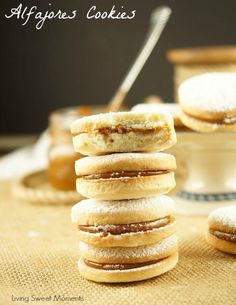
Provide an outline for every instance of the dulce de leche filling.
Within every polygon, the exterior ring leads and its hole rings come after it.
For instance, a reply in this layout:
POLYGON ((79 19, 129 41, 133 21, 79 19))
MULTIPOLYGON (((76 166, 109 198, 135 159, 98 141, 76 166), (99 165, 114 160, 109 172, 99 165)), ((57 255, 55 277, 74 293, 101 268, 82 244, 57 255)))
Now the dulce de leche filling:
POLYGON ((111 172, 95 174, 86 175, 82 176, 78 176, 79 178, 88 179, 86 180, 101 179, 111 179, 124 178, 141 177, 148 176, 166 174, 170 172, 167 170, 154 170, 152 171, 125 171, 111 172))
POLYGON ((112 127, 105 127, 83 131, 77 133, 75 134, 88 133, 94 133, 98 134, 99 133, 105 135, 109 135, 113 133, 123 134, 132 132, 143 133, 149 133, 154 132, 168 128, 166 126, 160 127, 162 126, 145 127, 147 128, 141 127, 132 127, 126 126, 119 124, 119 125, 112 127))
POLYGON ((216 237, 223 240, 231 242, 236 243, 236 234, 223 232, 211 229, 210 228, 210 233, 216 237))
POLYGON ((102 226, 85 226, 81 225, 79 226, 79 230, 90 233, 100 233, 100 237, 104 237, 110 234, 113 235, 118 235, 128 233, 144 232, 147 231, 160 228, 167 225, 172 221, 174 221, 174 218, 169 216, 170 217, 165 217, 160 219, 148 222, 145 222, 126 224, 106 225, 102 226))
POLYGON ((103 270, 125 270, 137 268, 151 265, 157 263, 163 259, 148 261, 149 262, 135 263, 121 263, 115 264, 103 263, 99 263, 91 261, 84 259, 85 264, 89 266, 90 267, 103 270))

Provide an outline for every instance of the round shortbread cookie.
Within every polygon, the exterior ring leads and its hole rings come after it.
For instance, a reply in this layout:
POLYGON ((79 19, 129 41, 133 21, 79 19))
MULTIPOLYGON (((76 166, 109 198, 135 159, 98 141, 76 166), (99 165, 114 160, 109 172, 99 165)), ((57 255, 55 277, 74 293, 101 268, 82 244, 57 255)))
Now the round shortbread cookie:
POLYGON ((211 119, 223 119, 227 116, 236 115, 236 73, 216 72, 206 73, 192 77, 188 79, 181 84, 179 88, 179 96, 181 108, 187 113, 195 115, 200 118, 211 119))
POLYGON ((222 232, 231 233, 236 234, 236 205, 232 206, 229 206, 220 208, 215 210, 209 215, 208 220, 209 228, 211 229, 218 230, 222 232))
POLYGON ((104 179, 96 179, 88 180, 81 178, 76 180, 76 188, 78 192, 85 197, 97 199, 102 200, 115 200, 139 198, 155 196, 156 195, 165 194, 172 190, 176 186, 174 174, 173 172, 168 172, 168 173, 149 176, 137 177, 128 177, 104 179))
POLYGON ((131 110, 131 111, 138 112, 142 112, 146 111, 153 112, 154 111, 158 112, 162 111, 167 112, 172 115, 172 116, 174 120, 174 125, 177 127, 183 126, 183 123, 181 122, 180 115, 180 108, 179 104, 175 103, 142 103, 134 106, 131 110))
POLYGON ((75 162, 75 168, 77 176, 83 176, 91 174, 95 174, 116 172, 133 171, 131 172, 143 171, 168 170, 173 172, 176 168, 176 161, 174 156, 170 154, 164 153, 116 153, 103 156, 84 157, 80 159, 75 162))
POLYGON ((161 260, 156 263, 146 266, 132 269, 124 270, 103 270, 90 267, 85 262, 81 257, 78 263, 78 267, 80 274, 85 278, 97 282, 111 282, 115 283, 122 282, 130 282, 143 280, 158 276, 167 272, 175 267, 178 261, 178 252, 166 258, 161 260))
POLYGON ((115 154, 91 157, 86 157, 77 161, 75 166, 78 177, 76 185, 79 193, 88 198, 91 198, 103 200, 115 200, 148 197, 167 193, 175 187, 175 182, 173 170, 176 168, 176 163, 175 159, 172 155, 161 153, 129 153, 115 154))
POLYGON ((172 215, 174 211, 174 201, 169 197, 165 195, 153 197, 129 200, 111 201, 102 201, 91 199, 84 200, 72 207, 71 216, 72 221, 78 228, 79 239, 86 243, 100 247, 133 247, 141 245, 145 245, 158 242, 176 232, 176 222, 172 215))
POLYGON ((143 262, 162 259, 167 257, 177 252, 178 248, 178 241, 177 236, 174 234, 169 237, 163 240, 158 243, 136 247, 125 247, 107 248, 95 247, 80 241, 80 255, 86 259, 94 262, 103 263, 130 263, 143 262))
POLYGON ((227 207, 219 208, 211 213, 208 218, 209 229, 207 233, 206 238, 209 244, 222 251, 227 252, 232 254, 236 254, 236 206, 229 206, 227 207))
POLYGON ((73 142, 75 151, 79 152, 85 155, 101 155, 115 152, 160 151, 170 147, 176 143, 176 137, 174 127, 173 118, 167 113, 156 113, 147 112, 143 113, 125 112, 120 112, 114 113, 106 113, 84 117, 75 121, 71 126, 71 131, 73 135, 73 142))
POLYGON ((71 216, 72 222, 76 225, 82 225, 95 226, 111 224, 125 224, 142 222, 149 221, 166 217, 174 213, 174 201, 169 197, 164 195, 158 196, 145 198, 125 200, 115 201, 103 201, 92 199, 88 199, 80 201, 79 203, 73 206, 71 212, 71 216))
POLYGON ((216 72, 208 73, 195 76, 188 79, 181 84, 179 88, 179 100, 181 108, 182 108, 181 119, 184 124, 193 129, 198 131, 207 132, 218 130, 223 131, 236 131, 236 73, 216 72))
POLYGON ((192 117, 185 113, 186 112, 181 111, 180 115, 181 117, 181 119, 185 126, 189 127, 189 128, 199 132, 212 132, 216 131, 223 132, 227 131, 228 132, 235 132, 236 130, 236 123, 227 125, 228 124, 220 124, 208 122, 203 120, 192 117))
POLYGON ((208 231, 206 235, 206 239, 209 244, 215 248, 221 251, 226 252, 232 254, 236 254, 236 243, 233 243, 216 237, 208 231))

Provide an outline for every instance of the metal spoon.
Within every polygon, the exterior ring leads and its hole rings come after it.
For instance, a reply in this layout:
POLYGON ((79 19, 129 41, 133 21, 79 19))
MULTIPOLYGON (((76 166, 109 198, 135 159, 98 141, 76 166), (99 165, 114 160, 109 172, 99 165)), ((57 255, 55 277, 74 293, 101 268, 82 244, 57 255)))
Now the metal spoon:
POLYGON ((124 100, 140 72, 146 62, 159 39, 169 18, 171 13, 171 9, 166 6, 160 6, 155 9, 152 13, 150 19, 150 27, 148 36, 144 44, 134 62, 129 71, 126 75, 123 81, 113 97, 108 105, 109 111, 118 111, 122 106, 124 100))

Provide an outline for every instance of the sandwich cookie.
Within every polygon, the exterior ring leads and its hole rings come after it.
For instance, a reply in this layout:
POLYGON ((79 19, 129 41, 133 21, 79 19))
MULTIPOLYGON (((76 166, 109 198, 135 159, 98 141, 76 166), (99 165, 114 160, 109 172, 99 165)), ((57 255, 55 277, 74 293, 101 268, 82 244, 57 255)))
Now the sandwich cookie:
POLYGON ((177 236, 174 234, 158 243, 143 246, 127 248, 123 247, 115 248, 101 248, 92 246, 82 242, 80 242, 80 252, 81 256, 78 266, 81 275, 90 280, 101 282, 118 282, 137 281, 153 277, 164 273, 173 268, 176 264, 178 259, 177 255, 178 247, 177 236))
POLYGON ((236 206, 229 206, 224 208, 220 208, 214 211, 209 215, 208 219, 209 229, 207 233, 206 238, 209 244, 218 249, 224 252, 227 252, 232 254, 236 254, 236 206))
POLYGON ((194 130, 202 132, 225 131, 236 131, 236 73, 213 72, 215 73, 207 73, 192 77, 193 78, 188 79, 181 84, 179 88, 179 100, 181 108, 182 108, 181 117, 182 122, 188 127, 194 130))
POLYGON ((164 195, 160 196, 138 199, 114 201, 103 201, 88 199, 82 201, 72 207, 71 217, 72 221, 78 228, 80 241, 99 247, 134 247, 156 243, 173 234, 176 230, 176 223, 175 219, 172 215, 174 211, 174 202, 170 197, 164 195))
POLYGON ((173 155, 161 153, 125 153, 121 154, 114 154, 102 156, 87 157, 77 160, 75 164, 76 173, 78 177, 77 182, 77 191, 85 197, 104 200, 112 200, 140 198, 153 196, 159 194, 163 194, 168 192, 175 187, 174 171, 176 168, 176 162, 173 155))
POLYGON ((142 112, 146 111, 151 112, 158 112, 156 113, 162 112, 166 112, 172 115, 172 116, 174 120, 174 126, 177 128, 182 127, 184 126, 180 118, 180 108, 179 104, 175 103, 142 103, 134 106, 131 110, 135 112, 142 112))
POLYGON ((139 152, 160 151, 170 147, 176 143, 176 137, 174 127, 173 118, 167 113, 156 113, 146 112, 142 113, 126 112, 118 112, 114 113, 110 112, 81 118, 72 123, 71 130, 73 137, 73 142, 75 151, 85 155, 100 155, 118 152, 139 152))

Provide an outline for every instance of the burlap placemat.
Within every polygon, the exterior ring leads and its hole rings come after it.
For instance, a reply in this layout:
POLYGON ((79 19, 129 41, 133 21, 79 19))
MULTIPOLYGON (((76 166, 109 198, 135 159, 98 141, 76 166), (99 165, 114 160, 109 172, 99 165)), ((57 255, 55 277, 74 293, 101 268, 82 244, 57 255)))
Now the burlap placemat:
POLYGON ((178 231, 180 243, 180 261, 176 268, 170 272, 157 278, 141 282, 125 284, 97 284, 81 278, 76 267, 78 256, 78 240, 75 231, 70 222, 70 207, 35 206, 25 202, 18 202, 11 197, 9 191, 9 184, 1 182, 0 191, 0 205, 1 209, 0 230, 0 305, 15 304, 84 304, 88 305, 99 304, 123 305, 134 304, 146 305, 159 304, 163 305, 179 304, 183 305, 204 304, 215 305, 219 304, 232 305, 236 304, 236 257, 222 253, 208 246, 203 238, 207 219, 201 218, 190 218, 178 217, 178 231), (48 301, 35 301, 35 297, 48 297, 48 301))

